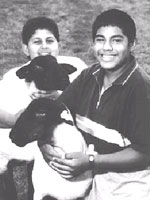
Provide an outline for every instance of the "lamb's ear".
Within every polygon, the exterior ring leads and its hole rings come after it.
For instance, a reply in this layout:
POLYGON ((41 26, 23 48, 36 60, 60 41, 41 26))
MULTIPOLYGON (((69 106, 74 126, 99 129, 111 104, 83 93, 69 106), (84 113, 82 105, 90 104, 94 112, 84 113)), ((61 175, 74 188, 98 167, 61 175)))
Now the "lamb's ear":
POLYGON ((76 71, 77 71, 77 67, 76 69, 73 65, 67 64, 63 64, 65 63, 61 64, 60 64, 64 70, 67 74, 71 74, 76 71))
POLYGON ((16 74, 20 79, 27 78, 29 71, 30 66, 29 65, 31 64, 24 66, 20 68, 20 69, 16 71, 16 74))

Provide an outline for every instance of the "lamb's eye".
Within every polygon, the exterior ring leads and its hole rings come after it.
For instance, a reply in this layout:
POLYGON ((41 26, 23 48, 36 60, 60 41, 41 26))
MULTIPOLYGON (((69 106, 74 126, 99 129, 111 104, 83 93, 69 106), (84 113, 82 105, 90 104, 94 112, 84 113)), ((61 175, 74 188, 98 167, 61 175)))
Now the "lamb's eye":
POLYGON ((37 70, 38 70, 42 71, 43 69, 44 68, 38 65, 36 65, 33 67, 37 70))
POLYGON ((36 113, 35 116, 39 118, 47 116, 46 115, 46 113, 42 112, 44 113, 40 112, 42 113, 36 113))

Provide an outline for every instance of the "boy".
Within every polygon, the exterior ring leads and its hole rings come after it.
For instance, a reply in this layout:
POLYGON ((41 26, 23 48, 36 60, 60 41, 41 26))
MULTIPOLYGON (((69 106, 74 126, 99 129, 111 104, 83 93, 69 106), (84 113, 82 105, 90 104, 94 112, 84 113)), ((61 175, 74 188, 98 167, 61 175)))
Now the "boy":
POLYGON ((85 199, 92 200, 142 200, 150 200, 150 137, 149 131, 150 129, 150 78, 137 63, 132 53, 132 47, 134 46, 136 37, 136 28, 133 19, 126 13, 120 10, 115 9, 111 9, 104 12, 97 17, 92 26, 93 46, 98 62, 91 67, 83 71, 79 77, 65 90, 59 98, 72 112, 76 114, 76 124, 83 134, 87 142, 94 144, 96 152, 92 152, 88 155, 84 155, 80 153, 66 154, 66 159, 61 159, 59 155, 55 153, 50 145, 46 144, 41 146, 41 150, 45 159, 50 161, 50 166, 52 167, 65 178, 70 178, 85 171, 90 168, 93 169, 94 176, 91 190, 85 199))
MULTIPOLYGON (((53 20, 46 17, 36 17, 28 20, 25 24, 23 28, 22 33, 23 51, 30 61, 27 64, 37 56, 43 56, 49 54, 57 58, 58 63, 67 63, 72 65, 77 68, 77 71, 70 76, 70 81, 77 77, 83 69, 87 67, 83 61, 76 57, 58 56, 59 52, 59 32, 57 24, 53 20)), ((21 110, 25 109, 32 100, 32 99, 40 97, 48 93, 45 91, 33 90, 32 89, 32 85, 24 79, 20 79, 16 76, 16 72, 20 67, 16 67, 7 72, 4 76, 2 81, 0 83, 1 98, 0 105, 0 123, 1 127, 0 132, 0 138, 5 134, 8 139, 10 130, 10 129, 14 124, 19 115, 21 110)), ((9 188, 6 187, 6 192, 4 192, 10 196, 5 199, 14 199, 18 198, 13 194, 12 196, 10 193, 10 188, 14 186, 11 183, 9 188)), ((11 181, 11 177, 8 176, 9 180, 7 182, 11 181)))

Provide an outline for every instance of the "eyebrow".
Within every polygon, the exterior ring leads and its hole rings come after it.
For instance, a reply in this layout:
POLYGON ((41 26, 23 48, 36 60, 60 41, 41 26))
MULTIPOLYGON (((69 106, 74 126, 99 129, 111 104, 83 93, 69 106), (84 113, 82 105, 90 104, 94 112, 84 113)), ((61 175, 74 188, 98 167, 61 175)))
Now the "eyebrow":
MULTIPOLYGON (((34 40, 36 39, 40 39, 42 38, 38 36, 36 37, 31 38, 34 40)), ((50 36, 46 37, 46 38, 50 39, 54 39, 54 37, 50 36)))
MULTIPOLYGON (((113 35, 112 38, 118 37, 123 38, 124 36, 119 34, 117 35, 113 35)), ((95 38, 99 37, 103 37, 104 39, 104 36, 100 34, 97 34, 95 38)))
POLYGON ((115 37, 124 38, 124 36, 119 34, 117 35, 112 36, 113 39, 115 37))

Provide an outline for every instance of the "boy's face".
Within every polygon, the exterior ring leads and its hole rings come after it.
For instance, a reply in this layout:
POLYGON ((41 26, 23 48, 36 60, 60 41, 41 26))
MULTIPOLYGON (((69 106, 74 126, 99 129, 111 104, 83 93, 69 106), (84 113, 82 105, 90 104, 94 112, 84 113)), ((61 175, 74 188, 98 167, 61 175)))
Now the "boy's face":
POLYGON ((103 27, 100 27, 97 32, 94 43, 94 48, 96 56, 102 68, 109 70, 115 70, 123 66, 130 54, 131 49, 131 45, 129 45, 128 39, 126 35, 124 35, 122 31, 119 27, 115 26, 107 26, 103 27))
POLYGON ((23 44, 23 50, 26 55, 30 57, 31 60, 36 57, 42 55, 47 55, 49 54, 55 57, 57 57, 59 50, 59 46, 58 42, 53 34, 49 30, 45 29, 37 29, 30 39, 28 43, 28 45, 23 44))

